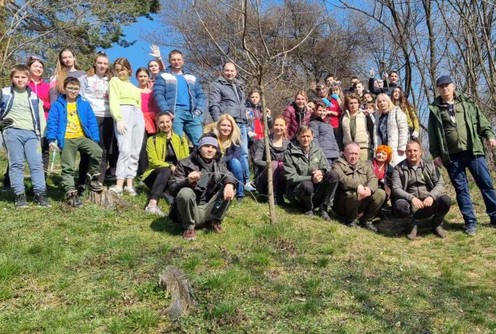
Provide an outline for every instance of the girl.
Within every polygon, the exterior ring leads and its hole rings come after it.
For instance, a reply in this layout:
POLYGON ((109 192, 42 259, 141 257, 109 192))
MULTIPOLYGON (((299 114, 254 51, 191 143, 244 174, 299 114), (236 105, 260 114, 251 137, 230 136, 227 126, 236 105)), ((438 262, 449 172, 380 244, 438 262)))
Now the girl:
POLYGON ((419 136, 420 126, 418 117, 417 112, 413 106, 409 102, 405 94, 401 88, 397 87, 393 89, 391 97, 392 102, 402 110, 406 115, 408 124, 409 132, 411 139, 417 139, 419 136))
POLYGON ((391 165, 394 166, 406 158, 405 153, 406 146, 408 139, 408 127, 407 118, 404 112, 398 107, 394 105, 388 95, 384 93, 382 93, 377 96, 376 100, 377 120, 376 119, 377 132, 378 144, 387 145, 391 147, 393 151, 392 154, 391 165))
POLYGON ((150 89, 153 87, 153 83, 156 77, 160 72, 162 70, 163 70, 162 62, 160 62, 157 60, 150 60, 147 65, 147 66, 149 73, 149 81, 148 85, 150 89))
MULTIPOLYGON (((250 141, 252 141, 264 138, 263 108, 262 110, 260 91, 258 89, 254 89, 249 92, 249 97, 246 102, 248 127, 248 134, 250 141)), ((270 109, 266 108, 269 128, 272 126, 271 113, 270 109)))
POLYGON ((224 161, 229 170, 233 173, 236 179, 238 180, 236 197, 238 202, 240 203, 245 195, 244 190, 245 179, 244 175, 248 175, 247 171, 245 171, 242 163, 241 162, 241 137, 240 130, 232 116, 228 114, 222 114, 216 124, 216 133, 218 136, 219 145, 222 153, 222 161, 224 161))
POLYGON ((296 133, 300 126, 304 125, 308 125, 310 120, 311 112, 308 111, 306 106, 308 99, 305 91, 301 90, 296 93, 295 97, 295 101, 288 105, 284 110, 282 114, 285 119, 287 126, 287 131, 286 136, 288 140, 295 139, 296 133))
POLYGON ((120 196, 125 191, 131 196, 136 196, 136 192, 133 185, 133 181, 137 173, 138 161, 143 139, 144 127, 144 121, 143 114, 139 107, 141 103, 141 91, 129 81, 132 71, 129 61, 125 58, 118 58, 113 65, 116 77, 111 78, 109 85, 109 99, 110 111, 115 123, 115 130, 119 151, 116 169, 116 185, 112 186, 109 190, 120 196))
POLYGON ((148 168, 143 175, 143 181, 151 190, 148 204, 144 211, 161 216, 165 215, 157 205, 159 197, 164 193, 171 175, 175 170, 175 167, 178 161, 185 158, 189 155, 189 149, 187 139, 179 136, 172 131, 172 116, 168 113, 160 113, 157 118, 157 125, 159 133, 147 139, 146 150, 148 154, 148 168))
POLYGON ((271 169, 266 165, 265 156, 265 141, 263 138, 254 142, 254 157, 255 181, 256 189, 259 194, 266 195, 268 194, 268 173, 272 171, 273 177, 273 182, 275 201, 276 205, 284 205, 285 180, 284 175, 284 167, 283 162, 284 158, 284 154, 288 146, 289 142, 286 138, 286 120, 280 115, 274 119, 273 127, 268 139, 271 158, 271 169))
POLYGON ((78 65, 73 51, 67 48, 60 51, 58 56, 57 61, 56 67, 54 75, 50 78, 50 102, 53 103, 57 100, 58 96, 64 92, 64 88, 63 85, 65 78, 70 77, 79 78, 85 74, 85 73, 78 65))
POLYGON ((156 116, 159 112, 158 108, 153 97, 153 91, 149 88, 150 78, 150 71, 142 66, 136 72, 136 78, 138 81, 138 86, 141 92, 141 109, 143 114, 145 125, 143 144, 140 153, 138 168, 138 175, 142 175, 148 167, 147 146, 147 142, 148 138, 157 132, 156 125, 156 116))
MULTIPOLYGON (((98 125, 100 137, 99 145, 102 149, 102 159, 100 167, 100 173, 98 178, 98 182, 103 184, 107 170, 107 163, 111 168, 115 168, 117 152, 116 153, 115 137, 113 129, 113 120, 110 113, 109 100, 109 81, 112 76, 108 56, 103 52, 98 52, 94 59, 92 67, 88 70, 87 74, 79 78, 81 86, 80 93, 85 100, 89 102, 96 117, 98 125)), ((88 156, 83 154, 81 158, 79 169, 79 182, 78 189, 84 187, 87 169, 89 163, 88 156)))

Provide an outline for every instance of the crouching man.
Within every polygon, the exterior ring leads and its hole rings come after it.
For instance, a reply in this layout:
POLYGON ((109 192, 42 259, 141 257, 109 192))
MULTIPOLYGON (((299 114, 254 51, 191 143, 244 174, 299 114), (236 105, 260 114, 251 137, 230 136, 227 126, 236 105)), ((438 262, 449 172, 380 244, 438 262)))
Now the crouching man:
POLYGON ((209 227, 216 233, 222 233, 221 223, 229 207, 231 201, 235 196, 234 188, 237 181, 220 160, 221 155, 219 149, 217 138, 214 134, 205 134, 200 139, 197 148, 186 158, 178 162, 175 170, 169 181, 169 191, 175 199, 170 215, 171 219, 181 224, 185 230, 182 237, 187 240, 194 240, 196 236, 195 228, 209 227))
POLYGON ((378 188, 378 180, 371 166, 368 162, 360 160, 360 146, 353 142, 346 145, 344 152, 344 157, 338 159, 333 163, 332 168, 339 176, 339 182, 334 202, 334 211, 343 218, 346 225, 350 227, 357 227, 359 223, 360 225, 373 232, 377 232, 377 228, 373 225, 373 220, 377 215, 382 207, 386 199, 386 194, 383 189, 378 188))
POLYGON ((402 217, 411 217, 413 221, 413 227, 407 238, 411 240, 415 239, 417 235, 417 226, 416 219, 423 219, 432 217, 434 232, 441 238, 446 238, 446 233, 442 227, 443 220, 450 208, 451 204, 451 198, 445 194, 444 182, 438 169, 433 162, 426 162, 421 158, 422 152, 420 145, 417 141, 408 141, 406 149, 406 159, 397 165, 394 169, 392 179, 392 189, 393 209, 397 216, 402 217))

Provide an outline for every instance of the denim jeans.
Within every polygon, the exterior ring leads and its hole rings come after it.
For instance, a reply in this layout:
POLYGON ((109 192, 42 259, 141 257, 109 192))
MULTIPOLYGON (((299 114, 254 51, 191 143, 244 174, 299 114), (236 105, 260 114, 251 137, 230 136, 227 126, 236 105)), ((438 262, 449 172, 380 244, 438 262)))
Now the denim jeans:
POLYGON ((194 111, 191 111, 179 108, 176 108, 175 111, 173 123, 173 131, 181 137, 185 133, 193 144, 194 146, 198 145, 199 138, 201 137, 203 130, 203 115, 196 115, 194 111))
POLYGON ((472 202, 469 191, 469 187, 466 172, 467 167, 474 179, 477 186, 481 192, 485 203, 487 213, 491 218, 491 220, 496 220, 496 195, 488 167, 484 156, 475 156, 469 151, 465 151, 450 155, 451 162, 447 167, 448 173, 456 192, 456 196, 459 208, 464 218, 465 224, 477 223, 477 219, 474 212, 472 202))
POLYGON ((41 151, 40 140, 34 131, 14 128, 9 128, 4 131, 4 139, 8 151, 9 169, 9 173, 12 189, 16 195, 25 193, 24 176, 24 161, 26 160, 29 166, 33 188, 35 194, 46 192, 46 185, 41 151))
POLYGON ((243 174, 244 178, 243 183, 245 183, 248 179, 249 181, 250 172, 249 167, 248 146, 248 136, 246 124, 242 123, 237 123, 238 126, 240 130, 241 138, 241 147, 242 151, 241 156, 241 161, 243 169, 243 174))
POLYGON ((237 180, 237 186, 236 197, 238 198, 243 197, 245 196, 244 189, 244 173, 243 169, 242 164, 237 158, 232 158, 229 162, 228 166, 228 170, 232 173, 237 180))

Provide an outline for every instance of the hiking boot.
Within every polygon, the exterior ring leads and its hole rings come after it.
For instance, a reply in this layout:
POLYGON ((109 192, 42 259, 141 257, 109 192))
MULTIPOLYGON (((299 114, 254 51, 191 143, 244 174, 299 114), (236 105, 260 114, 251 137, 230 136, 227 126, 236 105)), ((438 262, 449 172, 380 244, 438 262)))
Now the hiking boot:
POLYGON ((97 174, 92 176, 89 174, 87 174, 87 183, 91 191, 95 192, 99 192, 103 191, 103 184, 100 182, 98 180, 100 174, 97 174))
POLYGON ((145 212, 152 214, 159 215, 157 216, 164 217, 165 215, 165 214, 158 206, 154 205, 155 206, 148 206, 145 208, 145 212))
POLYGON ((81 207, 83 204, 78 195, 78 192, 76 191, 71 191, 67 193, 67 204, 70 206, 77 208, 77 207, 81 207))
POLYGON ((441 225, 440 225, 436 227, 434 231, 437 236, 442 239, 445 239, 447 235, 446 236, 446 232, 441 225))
POLYGON ((313 217, 313 210, 309 210, 305 212, 304 215, 308 217, 313 217))
POLYGON ((211 223, 210 227, 213 232, 219 234, 223 232, 223 227, 222 229, 221 224, 219 221, 215 221, 211 223))
POLYGON ((345 225, 350 228, 358 228, 359 226, 357 222, 357 220, 353 220, 349 221, 345 221, 345 225))
POLYGON ((371 220, 369 220, 364 222, 363 227, 370 231, 374 233, 377 233, 378 231, 377 229, 371 220))
POLYGON ((331 219, 327 211, 325 210, 320 210, 319 213, 320 217, 325 221, 331 221, 331 219))
POLYGON ((41 207, 51 207, 51 206, 48 200, 46 193, 42 192, 44 193, 39 193, 34 195, 34 200, 37 205, 41 207))
POLYGON ((196 233, 194 229, 187 229, 189 230, 185 230, 183 234, 183 239, 184 239, 188 241, 192 241, 196 239, 196 233))
POLYGON ((476 234, 476 223, 470 223, 465 225, 465 233, 471 236, 475 236, 476 234))
POLYGON ((15 207, 19 208, 23 208, 28 207, 27 198, 26 200, 26 196, 23 192, 22 194, 17 194, 16 196, 15 203, 15 207))
POLYGON ((417 225, 414 225, 414 226, 411 231, 407 236, 408 239, 411 240, 415 240, 417 236, 417 225))
POLYGON ((130 186, 132 187, 125 186, 123 189, 123 191, 128 193, 129 196, 133 197, 137 196, 137 193, 134 187, 130 186))

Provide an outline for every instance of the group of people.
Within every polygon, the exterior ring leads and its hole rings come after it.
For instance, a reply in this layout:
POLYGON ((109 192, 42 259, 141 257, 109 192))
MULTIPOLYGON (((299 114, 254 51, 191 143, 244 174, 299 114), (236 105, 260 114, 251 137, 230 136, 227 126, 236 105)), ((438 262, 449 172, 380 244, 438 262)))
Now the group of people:
POLYGON ((167 68, 158 50, 153 48, 154 61, 136 71, 138 87, 131 83, 132 69, 127 58, 117 58, 111 66, 106 53, 98 52, 88 73, 80 70, 73 51, 64 48, 59 54, 55 73, 48 84, 42 80, 44 65, 42 60, 30 56, 27 65, 15 65, 10 74, 12 86, 3 88, 0 98, 0 127, 10 163, 3 183, 12 186, 16 207, 28 207, 23 177, 25 159, 30 167, 35 202, 41 206, 50 206, 46 191, 46 174, 50 150, 61 153, 61 183, 69 206, 80 207, 86 189, 96 192, 102 191, 104 182, 116 181, 108 190, 117 195, 136 195, 135 184, 137 176, 150 190, 145 212, 165 216, 157 203, 162 196, 171 201, 170 217, 184 227, 183 238, 195 240, 197 227, 207 227, 218 233, 222 232, 221 222, 232 200, 242 201, 246 192, 256 191, 267 196, 269 172, 272 176, 276 204, 284 204, 286 199, 303 210, 307 216, 318 215, 328 221, 334 214, 350 227, 361 225, 376 233, 375 220, 389 199, 395 215, 412 217, 413 226, 408 238, 417 238, 417 219, 431 217, 435 233, 443 239, 446 235, 442 223, 452 201, 446 194, 439 167, 445 165, 455 188, 468 235, 475 235, 476 221, 464 169, 469 168, 482 192, 492 224, 496 224, 496 196, 484 156, 484 138, 494 147, 496 140, 486 118, 467 96, 455 94, 452 79, 443 75, 437 82, 439 97, 430 105, 429 140, 433 162, 423 161, 421 146, 417 140, 420 132, 417 114, 399 85, 398 73, 393 71, 384 85, 371 78, 368 92, 357 78, 353 78, 353 86, 345 91, 332 75, 308 92, 301 90, 279 116, 271 117, 271 111, 261 105, 261 92, 255 88, 246 95, 234 63, 224 63, 221 75, 211 83, 206 95, 198 78, 184 70, 183 54, 178 50, 170 51, 167 68), (264 113, 269 120, 267 130, 263 121, 264 113), (271 155, 271 165, 266 164, 266 153, 271 155), (250 162, 253 167, 253 182, 250 181, 250 162), (78 169, 76 165, 77 151, 81 156, 78 169))

